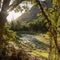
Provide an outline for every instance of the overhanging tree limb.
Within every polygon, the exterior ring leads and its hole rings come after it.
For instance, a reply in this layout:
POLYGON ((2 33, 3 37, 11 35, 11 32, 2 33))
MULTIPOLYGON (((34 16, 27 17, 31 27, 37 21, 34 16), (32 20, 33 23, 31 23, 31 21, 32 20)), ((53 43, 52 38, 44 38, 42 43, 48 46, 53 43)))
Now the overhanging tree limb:
POLYGON ((1 11, 6 12, 9 7, 10 0, 3 0, 3 3, 1 11))
POLYGON ((58 46, 57 37, 57 31, 56 30, 52 25, 51 21, 46 14, 39 0, 36 0, 37 4, 40 6, 41 10, 42 13, 47 20, 49 25, 50 31, 50 32, 52 35, 53 36, 56 47, 57 48, 59 53, 60 53, 60 50, 58 46), (52 28, 53 31, 51 31, 52 28))
POLYGON ((9 11, 13 10, 15 8, 23 1, 25 0, 15 0, 12 5, 9 6, 9 11))
POLYGON ((33 1, 31 0, 16 0, 13 2, 14 3, 9 6, 9 11, 14 10, 14 8, 15 8, 21 3, 24 1, 33 1))
POLYGON ((41 1, 36 0, 37 4, 40 6, 41 10, 42 13, 47 20, 50 26, 51 24, 52 26, 51 21, 48 17, 44 11, 44 10, 40 2, 41 1))

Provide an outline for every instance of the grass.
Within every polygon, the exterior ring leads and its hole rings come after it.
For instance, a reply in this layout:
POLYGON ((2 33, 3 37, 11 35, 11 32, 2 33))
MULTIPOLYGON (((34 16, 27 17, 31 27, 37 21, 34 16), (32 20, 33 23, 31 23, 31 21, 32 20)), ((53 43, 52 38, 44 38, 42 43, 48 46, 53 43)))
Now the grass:
MULTIPOLYGON (((30 48, 30 46, 29 47, 26 47, 26 46, 22 46, 22 48, 24 48, 29 53, 33 55, 39 56, 44 58, 48 58, 49 57, 49 52, 45 48, 47 47, 44 48, 43 50, 42 49, 35 48, 34 50, 33 48, 30 48)), ((41 44, 42 44, 42 46, 44 45, 45 46, 46 44, 49 45, 49 40, 50 39, 48 33, 44 34, 37 33, 37 34, 31 34, 32 35, 36 36, 34 37, 36 39, 36 41, 34 41, 34 43, 37 42, 37 40, 40 45, 39 46, 41 46, 41 44), (41 42, 40 44, 39 42, 41 42), (43 45, 42 43, 44 43, 43 45)), ((60 47, 60 35, 58 36, 58 42, 60 47)), ((55 58, 55 55, 54 54, 52 54, 53 58, 55 58)), ((30 34, 29 34, 30 35, 30 34)), ((43 47, 42 47, 43 48, 43 47)), ((48 47, 49 48, 49 47, 48 47)))
POLYGON ((47 58, 48 58, 48 53, 46 52, 36 50, 32 50, 32 52, 31 53, 35 55, 41 56, 47 58))
POLYGON ((47 58, 48 58, 49 54, 48 52, 43 50, 39 49, 28 48, 23 46, 24 50, 25 50, 30 54, 42 57, 47 58))
MULTIPOLYGON (((34 48, 27 47, 21 44, 20 45, 25 50, 29 53, 33 55, 40 56, 40 57, 48 58, 49 54, 46 49, 43 50, 42 49, 37 49, 37 48, 34 49, 34 48)), ((48 38, 49 37, 48 34, 35 34, 35 35, 34 34, 30 34, 36 36, 34 38, 36 39, 36 43, 38 41, 39 44, 42 44, 42 42, 45 43, 43 45, 47 44, 48 45, 47 43, 48 43, 47 40, 45 38, 48 38), (40 41, 41 43, 39 43, 40 41)), ((46 46, 45 48, 47 48, 46 46)), ((34 41, 34 40, 33 40, 34 41)), ((35 43, 35 42, 34 42, 35 43)), ((39 45, 40 46, 40 45, 39 45)), ((43 47, 42 48, 43 48, 43 47)))

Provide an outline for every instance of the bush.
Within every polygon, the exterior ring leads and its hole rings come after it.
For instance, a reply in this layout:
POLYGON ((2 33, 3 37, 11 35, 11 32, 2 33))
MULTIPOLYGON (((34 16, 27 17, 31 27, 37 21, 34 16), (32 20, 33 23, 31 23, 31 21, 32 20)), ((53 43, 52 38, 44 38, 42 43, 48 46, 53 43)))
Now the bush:
POLYGON ((10 26, 6 24, 5 27, 5 34, 3 36, 4 39, 4 43, 8 43, 10 41, 14 41, 20 38, 19 37, 17 34, 15 34, 17 33, 12 30, 10 30, 10 26))
POLYGON ((7 23, 5 26, 5 32, 3 36, 3 40, 4 38, 3 43, 3 54, 2 52, 3 56, 6 56, 7 55, 9 50, 8 45, 9 47, 9 42, 14 42, 19 39, 19 36, 17 36, 16 32, 15 32, 12 30, 10 30, 10 27, 7 23))

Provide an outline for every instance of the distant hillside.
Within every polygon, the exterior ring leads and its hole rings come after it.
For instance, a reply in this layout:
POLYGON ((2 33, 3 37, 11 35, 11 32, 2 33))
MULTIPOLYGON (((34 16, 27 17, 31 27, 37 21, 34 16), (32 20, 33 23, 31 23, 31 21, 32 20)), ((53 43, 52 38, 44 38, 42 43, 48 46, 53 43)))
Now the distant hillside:
POLYGON ((15 20, 19 20, 17 21, 22 22, 25 21, 23 22, 30 21, 37 18, 37 13, 39 13, 41 11, 39 10, 37 5, 34 5, 29 12, 26 12, 20 16, 20 17, 15 20))
MULTIPOLYGON (((23 13, 20 17, 15 20, 18 20, 20 22, 33 21, 33 20, 38 18, 37 14, 41 12, 37 5, 34 5, 29 12, 27 12, 23 13)), ((43 3, 42 1, 43 8, 45 5, 48 9, 49 8, 53 5, 49 2, 48 3, 45 1, 43 3)))

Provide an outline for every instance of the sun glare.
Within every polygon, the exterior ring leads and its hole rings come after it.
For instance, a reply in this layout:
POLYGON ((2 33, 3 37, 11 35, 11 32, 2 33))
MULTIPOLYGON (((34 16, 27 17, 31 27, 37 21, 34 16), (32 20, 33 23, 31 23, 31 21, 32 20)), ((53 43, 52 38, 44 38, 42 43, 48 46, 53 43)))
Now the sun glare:
POLYGON ((19 12, 15 13, 17 12, 12 11, 8 13, 10 14, 7 16, 7 19, 10 23, 13 19, 14 20, 20 16, 23 15, 21 14, 25 12, 26 11, 19 12))
MULTIPOLYGON (((21 13, 21 11, 19 12, 15 12, 14 10, 9 12, 9 16, 8 14, 7 19, 10 23, 13 19, 14 20, 20 16, 25 12, 25 9, 23 8, 24 9, 21 13)), ((31 9, 33 5, 29 2, 28 1, 27 7, 28 5, 29 9, 31 9)), ((21 3, 20 5, 21 7, 26 5, 27 4, 21 3)), ((12 1, 13 0, 11 0, 11 1, 12 1)))

